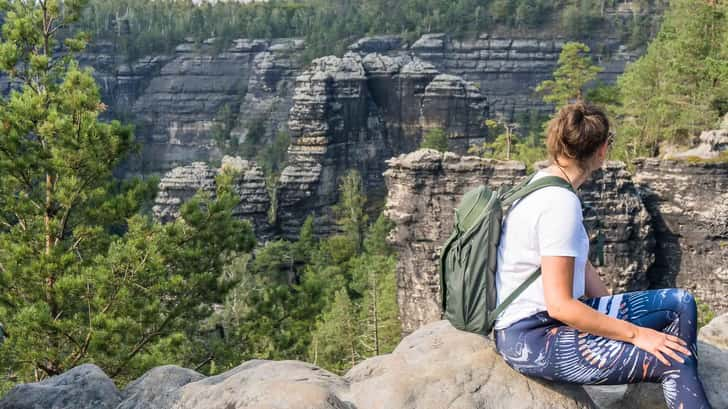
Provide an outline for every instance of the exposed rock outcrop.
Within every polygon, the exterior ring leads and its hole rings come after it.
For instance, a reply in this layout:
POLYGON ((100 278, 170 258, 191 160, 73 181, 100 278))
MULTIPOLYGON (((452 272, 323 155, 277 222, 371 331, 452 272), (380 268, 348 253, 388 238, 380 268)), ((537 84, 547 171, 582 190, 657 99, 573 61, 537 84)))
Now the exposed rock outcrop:
POLYGON ((700 162, 683 160, 650 158, 635 160, 636 169, 634 178, 647 209, 652 216, 656 242, 655 253, 655 262, 648 273, 652 287, 680 287, 690 289, 696 297, 707 303, 717 312, 728 311, 728 240, 728 162, 700 162))
POLYGON ((76 367, 60 375, 49 378, 37 383, 23 384, 14 387, 0 402, 0 409, 56 409, 83 408, 114 409, 122 400, 122 396, 110 378, 98 367, 92 364, 85 364, 76 367))
POLYGON ((179 217, 181 205, 190 198, 199 190, 209 193, 211 197, 215 197, 217 184, 216 179, 222 170, 228 168, 232 170, 234 175, 232 182, 233 190, 239 194, 240 202, 234 210, 233 215, 251 222, 259 240, 268 240, 275 234, 274 227, 269 223, 268 214, 271 204, 270 197, 266 186, 263 172, 255 162, 234 157, 224 156, 221 169, 215 169, 203 162, 195 162, 190 165, 176 168, 169 172, 161 179, 157 196, 152 210, 155 217, 162 222, 168 222, 179 217))
POLYGON ((723 152, 728 151, 728 115, 726 115, 721 126, 721 129, 705 131, 699 136, 699 145, 686 151, 671 154, 666 157, 669 158, 690 158, 711 159, 716 158, 723 152))
POLYGON ((352 51, 340 58, 332 56, 316 59, 307 70, 296 78, 296 86, 289 121, 292 142, 288 150, 288 166, 282 171, 278 191, 278 221, 284 237, 292 239, 296 237, 302 220, 311 212, 316 216, 316 234, 329 235, 335 228, 330 206, 337 202, 339 178, 349 169, 357 169, 362 176, 365 191, 373 198, 382 197, 384 160, 400 152, 415 149, 427 129, 444 128, 454 150, 458 147, 463 150, 473 142, 482 140, 485 133, 481 123, 487 114, 487 105, 474 86, 453 75, 440 74, 428 64, 412 58, 392 59, 371 54, 363 59, 352 51))
MULTIPOLYGON (((438 269, 439 251, 453 228, 454 211, 464 193, 480 184, 496 188, 503 184, 515 184, 526 175, 525 165, 515 161, 499 161, 471 156, 459 156, 450 152, 444 153, 423 149, 388 160, 389 168, 384 174, 388 192, 385 213, 397 225, 389 239, 398 251, 399 257, 397 268, 400 315, 404 332, 408 333, 419 327, 440 318, 440 282, 438 269)), ((595 210, 595 215, 587 214, 584 218, 598 217, 603 225, 605 266, 601 267, 604 279, 616 292, 648 288, 647 271, 652 262, 654 242, 649 216, 623 163, 610 161, 579 189, 582 202, 595 210)))
MULTIPOLYGON (((17 386, 0 401, 0 409, 62 408, 67 409, 254 409, 444 409, 500 408, 561 409, 591 408, 600 409, 649 409, 665 407, 660 384, 642 384, 626 386, 584 386, 554 383, 524 376, 508 366, 495 349, 492 339, 454 329, 447 321, 437 321, 424 326, 405 338, 392 353, 364 360, 340 377, 314 365, 298 361, 251 360, 219 375, 207 377, 188 369, 172 366, 157 367, 149 371, 120 392, 99 368, 91 364, 82 365, 63 374, 38 383, 17 386)), ((715 345, 701 330, 698 348, 700 355, 699 373, 714 408, 728 407, 728 395, 724 387, 728 379, 728 350, 715 345)), ((723 316, 710 323, 715 327, 726 327, 728 316, 723 316)), ((728 328, 720 328, 719 333, 728 334, 728 328)))
POLYGON ((550 384, 524 377, 509 367, 496 352, 491 339, 456 330, 445 320, 424 327, 403 340, 393 353, 366 360, 353 368, 342 378, 314 365, 298 361, 280 361, 252 360, 217 376, 205 377, 193 371, 173 366, 154 368, 132 383, 122 392, 117 391, 112 382, 94 365, 85 365, 41 383, 18 386, 0 401, 0 409, 70 408, 77 409, 115 408, 120 409, 304 409, 427 409, 492 407, 546 409, 558 408, 571 409, 591 407, 591 400, 580 386, 550 384), (75 377, 78 372, 93 373, 94 383, 75 377), (64 385, 53 390, 47 385, 64 385), (26 393, 38 390, 37 394, 26 393))
MULTIPOLYGON (((128 62, 115 42, 95 41, 79 58, 82 64, 93 67, 105 101, 110 106, 109 117, 118 117, 136 124, 137 135, 143 146, 141 156, 131 158, 119 172, 125 174, 163 174, 175 167, 198 161, 219 160, 223 154, 213 135, 213 126, 227 120, 234 122, 231 134, 217 136, 240 142, 252 137, 264 145, 279 131, 287 131, 288 114, 292 107, 296 77, 309 70, 300 60, 306 45, 301 38, 240 39, 220 50, 212 39, 197 45, 191 41, 180 44, 171 54, 146 56, 128 62), (220 117, 226 111, 230 118, 220 117)), ((409 152, 422 129, 443 125, 470 137, 483 138, 482 121, 470 113, 488 100, 490 113, 501 112, 508 116, 533 110, 548 114, 553 108, 533 93, 533 88, 540 82, 551 77, 565 39, 503 38, 483 34, 476 38, 460 40, 445 33, 424 35, 412 43, 397 35, 365 37, 350 45, 351 53, 364 61, 369 91, 382 115, 383 124, 395 145, 395 153, 409 152), (450 75, 456 78, 443 77, 433 82, 436 75, 450 75)), ((618 40, 600 37, 592 45, 594 57, 604 69, 599 79, 611 83, 637 55, 622 52, 618 40)), ((358 112, 343 113, 346 122, 363 120, 352 116, 358 112)), ((0 89, 8 90, 9 84, 5 78, 0 80, 0 89)))

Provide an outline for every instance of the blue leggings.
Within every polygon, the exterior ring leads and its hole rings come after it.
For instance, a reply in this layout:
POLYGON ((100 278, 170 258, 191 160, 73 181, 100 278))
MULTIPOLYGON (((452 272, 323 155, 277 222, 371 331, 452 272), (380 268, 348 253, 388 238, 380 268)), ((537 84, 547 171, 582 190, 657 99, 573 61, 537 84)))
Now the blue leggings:
POLYGON ((523 374, 563 383, 611 385, 644 382, 661 382, 667 406, 671 409, 711 409, 697 372, 697 310, 695 300, 689 292, 682 289, 670 288, 630 292, 581 300, 587 305, 610 316, 677 336, 685 340, 691 355, 675 352, 685 360, 683 364, 664 354, 672 365, 667 367, 652 354, 629 343, 580 331, 553 318, 545 310, 515 322, 507 328, 494 331, 496 348, 509 366, 523 374))

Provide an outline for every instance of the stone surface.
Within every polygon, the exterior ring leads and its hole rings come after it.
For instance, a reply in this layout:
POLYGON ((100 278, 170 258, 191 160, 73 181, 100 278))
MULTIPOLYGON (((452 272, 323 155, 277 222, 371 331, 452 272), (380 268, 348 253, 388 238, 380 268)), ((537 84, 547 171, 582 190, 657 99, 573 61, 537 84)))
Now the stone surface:
POLYGON ((179 392, 181 398, 170 408, 175 409, 210 409, 214 408, 229 409, 292 409, 306 408, 313 409, 353 409, 351 405, 342 400, 342 396, 346 394, 348 384, 343 379, 329 372, 310 364, 297 361, 274 361, 252 360, 224 373, 185 385, 179 392))
MULTIPOLYGON (((454 329, 448 321, 440 320, 423 326, 402 340, 392 353, 371 358, 359 363, 341 377, 308 363, 297 361, 251 360, 219 375, 207 377, 188 369, 170 365, 153 368, 119 392, 109 378, 96 365, 86 364, 36 384, 18 385, 0 400, 0 409, 72 409, 303 409, 461 409, 484 408, 525 409, 579 408, 612 409, 642 409, 665 408, 660 384, 648 384, 606 386, 561 384, 524 376, 508 366, 495 349, 493 339, 454 329)), ((728 351, 717 344, 728 342, 724 336, 706 336, 710 331, 703 329, 699 337, 699 372, 709 398, 715 409, 728 407, 728 394, 724 388, 728 381, 728 351)), ((728 315, 722 315, 704 328, 719 328, 719 334, 728 334, 728 315)))
POLYGON ((173 220, 179 216, 180 209, 183 203, 188 200, 200 190, 209 193, 213 198, 215 193, 215 178, 218 172, 203 162, 194 162, 187 166, 175 168, 166 174, 160 181, 159 188, 153 209, 153 212, 156 218, 163 222, 167 222, 173 220))
MULTIPOLYGON (((473 156, 460 156, 450 152, 443 154, 433 150, 423 149, 388 160, 389 168, 384 174, 387 187, 385 214, 395 222, 395 228, 388 239, 398 251, 399 259, 397 266, 398 296, 403 332, 408 333, 422 325, 440 318, 440 281, 438 267, 440 249, 453 229, 454 211, 464 193, 480 184, 495 188, 505 184, 514 185, 526 175, 526 168, 521 162, 484 159, 473 156)), ((647 272, 653 261, 654 238, 649 215, 623 163, 609 161, 601 170, 594 173, 591 180, 580 188, 580 196, 585 206, 591 206, 604 227, 604 266, 598 266, 593 248, 597 235, 592 231, 592 260, 599 268, 605 282, 617 292, 648 288, 647 272)), ((595 217, 588 214, 584 217, 588 219, 595 217)))
MULTIPOLYGON (((234 126, 230 138, 240 142, 248 138, 254 129, 262 144, 269 143, 278 131, 288 131, 288 112, 293 108, 295 78, 311 68, 301 64, 305 44, 302 38, 278 38, 274 39, 238 39, 225 49, 216 49, 212 41, 181 43, 171 54, 144 56, 134 61, 126 61, 118 42, 100 41, 92 43, 79 59, 82 64, 93 67, 105 101, 110 107, 107 117, 119 117, 135 123, 138 140, 144 144, 141 155, 130 158, 119 171, 121 175, 161 175, 175 167, 198 161, 218 161, 223 155, 213 137, 213 128, 225 107, 229 108, 234 126)), ((370 56, 404 62, 386 78, 378 80, 367 71, 367 86, 384 115, 386 128, 394 132, 389 137, 398 141, 401 135, 418 135, 409 129, 413 125, 418 129, 420 102, 424 89, 436 74, 452 75, 476 86, 479 92, 478 98, 488 102, 490 113, 500 112, 509 117, 532 110, 550 114, 552 108, 531 91, 540 82, 551 77, 564 40, 551 38, 505 38, 484 34, 468 40, 461 40, 444 33, 429 33, 411 43, 396 35, 371 36, 356 40, 348 49, 363 60, 370 56), (407 60, 419 62, 408 67, 407 60), (423 71, 417 68, 425 66, 431 67, 423 71), (388 99, 392 94, 402 97, 388 99)), ((598 79, 611 83, 637 55, 624 52, 616 38, 598 38, 590 43, 595 59, 604 69, 598 79)), ((10 86, 8 80, 0 78, 0 90, 7 92, 10 86)), ((467 115, 464 111, 452 107, 449 116, 467 115)), ((481 126, 482 121, 471 117, 466 121, 481 126)), ((414 149, 396 149, 395 153, 409 152, 414 149)), ((478 131, 471 126, 466 133, 478 131)), ((435 101, 443 96, 434 94, 435 101)), ((455 130, 462 125, 453 123, 455 130)))
POLYGON ((190 165, 176 168, 167 173, 160 181, 158 193, 152 210, 155 217, 162 222, 168 222, 178 217, 182 204, 190 198, 199 190, 209 193, 214 198, 216 190, 216 178, 220 172, 226 169, 233 171, 233 189, 240 197, 240 202, 233 211, 233 215, 239 218, 249 220, 252 224, 258 240, 264 241, 273 237, 275 233, 275 227, 269 223, 268 214, 271 204, 270 197, 266 186, 264 173, 254 161, 244 160, 237 157, 223 156, 221 169, 215 169, 202 162, 195 162, 190 165))
POLYGON ((185 385, 205 378, 205 376, 192 370, 172 365, 168 365, 157 367, 152 369, 130 384, 122 391, 123 400, 115 409, 149 409, 170 408, 179 398, 179 389, 185 385))
POLYGON ((648 158, 635 160, 636 169, 634 179, 644 203, 652 217, 656 243, 655 250, 655 262, 647 273, 652 287, 679 287, 688 289, 701 301, 708 303, 713 310, 719 313, 728 311, 728 252, 728 163, 704 163, 681 160, 648 158))
POLYGON ((718 157, 723 152, 728 151, 728 128, 727 124, 723 124, 723 129, 704 131, 699 137, 699 145, 686 151, 678 152, 666 155, 666 158, 684 158, 695 157, 705 159, 710 159, 718 157))
POLYGON ((593 407, 591 400, 582 387, 575 385, 559 385, 525 377, 508 366, 497 352, 491 339, 457 330, 446 321, 438 321, 423 327, 404 339, 392 353, 364 361, 350 370, 345 377, 350 383, 353 399, 358 409, 375 409, 384 408, 415 409, 526 408, 530 409, 585 408, 593 407))
POLYGON ((288 152, 288 163, 279 180, 277 219, 284 238, 295 239, 302 222, 310 212, 316 217, 315 232, 319 235, 327 235, 336 230, 330 206, 337 202, 339 177, 352 168, 358 170, 362 177, 365 191, 373 201, 384 196, 382 174, 386 168, 385 159, 397 153, 414 149, 419 145, 425 132, 433 128, 442 128, 448 135, 452 149, 464 151, 471 143, 483 140, 485 133, 481 123, 487 112, 487 105, 476 87, 459 77, 439 73, 430 65, 419 60, 405 57, 394 58, 373 54, 363 57, 350 51, 342 57, 328 56, 317 59, 297 78, 288 125, 292 139, 288 152))
POLYGON ((122 401, 122 396, 110 378, 98 367, 92 364, 85 364, 76 367, 62 374, 44 380, 40 382, 15 386, 11 391, 0 400, 0 409, 114 409, 122 401))
POLYGON ((728 313, 716 317, 713 319, 706 325, 701 328, 699 332, 699 338, 708 343, 709 343, 718 348, 728 350, 728 313))

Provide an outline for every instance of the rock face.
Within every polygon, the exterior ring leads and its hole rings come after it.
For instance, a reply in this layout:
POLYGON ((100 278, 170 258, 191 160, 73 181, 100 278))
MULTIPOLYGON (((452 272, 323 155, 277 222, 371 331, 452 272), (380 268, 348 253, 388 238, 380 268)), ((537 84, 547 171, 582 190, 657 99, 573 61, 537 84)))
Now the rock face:
POLYGON ((656 242, 655 253, 655 262, 648 273, 653 287, 670 287, 677 286, 689 289, 702 301, 706 302, 717 312, 728 312, 728 262, 728 175, 728 162, 705 163, 683 160, 650 158, 636 160, 635 182, 639 187, 645 205, 652 216, 656 242))
POLYGON ((447 321, 437 321, 419 329, 403 340, 391 354, 377 357, 364 361, 350 370, 345 377, 351 384, 351 391, 358 409, 396 408, 400 409, 479 408, 530 408, 534 409, 561 408, 592 408, 593 402, 579 385, 553 384, 525 377, 509 367, 495 349, 492 339, 454 329, 447 321))
MULTIPOLYGON (((454 211, 464 193, 480 184, 495 188, 504 184, 513 185, 526 176, 526 169, 523 163, 491 160, 423 149, 388 160, 389 168, 384 174, 388 194, 384 213, 395 222, 395 229, 388 239, 398 251, 399 257, 397 268, 400 315, 404 332, 408 333, 425 324, 440 318, 440 281, 438 267, 440 249, 453 229, 454 211)), ((594 173, 591 181, 579 188, 583 204, 594 208, 595 215, 605 227, 603 279, 617 292, 648 288, 647 271, 653 260, 654 239, 648 214, 624 164, 619 162, 607 162, 601 171, 594 173)), ((592 214, 586 214, 585 219, 594 218, 592 214)))
POLYGON ((232 182, 234 191, 240 195, 240 202, 234 210, 233 215, 251 222, 259 240, 268 240, 275 234, 274 226, 269 223, 268 214, 271 205, 262 170, 255 162, 234 157, 224 156, 221 169, 215 169, 203 162, 194 162, 190 165, 176 168, 169 172, 161 179, 157 196, 152 210, 155 217, 162 222, 168 222, 179 217, 181 205, 190 198, 199 190, 206 192, 214 198, 217 184, 216 178, 223 170, 230 169, 234 175, 232 182))
POLYGON ((222 137, 243 141, 251 128, 263 124, 264 134, 256 136, 263 144, 279 131, 287 129, 286 119, 291 103, 292 79, 301 68, 298 59, 303 47, 302 39, 239 39, 226 49, 216 50, 211 40, 201 44, 181 43, 171 55, 146 56, 128 64, 114 42, 95 42, 79 59, 82 64, 94 67, 104 100, 110 107, 109 117, 121 118, 136 125, 137 138, 143 145, 140 157, 131 157, 118 172, 124 175, 161 175, 175 167, 198 161, 219 160, 223 155, 214 136, 213 126, 224 121, 232 121, 235 125, 231 133, 222 137))
POLYGON ((412 58, 389 59, 376 55, 369 55, 363 59, 351 51, 342 58, 331 56, 314 60, 308 69, 296 78, 296 87, 288 125, 293 140, 288 150, 288 166, 283 170, 278 190, 278 221, 285 238, 296 238, 301 221, 311 212, 316 216, 316 234, 327 235, 334 229, 330 206, 338 200, 338 178, 352 168, 359 171, 363 179, 365 191, 375 198, 382 195, 384 160, 399 152, 415 149, 427 129, 442 128, 447 134, 452 148, 463 150, 471 144, 483 140, 485 131, 480 123, 487 114, 487 104, 475 87, 458 77, 438 73, 429 65, 412 58), (369 69, 374 70, 370 87, 369 69), (395 107, 409 107, 402 111, 395 107))
MULTIPOLYGON (((213 126, 229 119, 234 125, 231 133, 223 136, 240 142, 250 137, 264 145, 278 132, 288 130, 288 115, 294 104, 296 78, 311 69, 300 62, 306 44, 300 38, 240 39, 224 49, 217 49, 212 40, 200 44, 182 43, 169 55, 146 56, 130 62, 125 60, 116 43, 101 41, 92 44, 79 58, 82 64, 93 67, 105 101, 110 107, 109 116, 134 122, 143 150, 140 157, 131 158, 119 172, 126 175, 145 174, 161 175, 175 167, 198 161, 219 160, 223 155, 213 136, 213 126), (221 118, 226 111, 230 118, 221 118)), ((533 94, 533 89, 540 81, 550 78, 565 39, 499 38, 485 34, 469 40, 458 40, 445 33, 427 34, 410 44, 399 36, 380 36, 361 38, 348 48, 362 61, 367 79, 365 84, 375 103, 397 153, 409 152, 420 131, 443 125, 457 133, 474 138, 485 138, 480 118, 472 116, 472 110, 481 111, 486 100, 492 113, 501 112, 509 116, 534 110, 547 114, 553 109, 533 94)), ((604 69, 599 79, 612 82, 636 56, 622 52, 618 40, 603 38, 592 44, 595 59, 604 69)), ((360 113, 342 111, 344 123, 369 120, 352 115, 360 113)), ((0 89, 9 89, 8 81, 0 78, 0 89)))
POLYGON ((696 147, 686 151, 669 155, 668 158, 686 158, 695 157, 705 159, 710 159, 718 157, 723 152, 728 151, 728 115, 726 115, 721 126, 722 129, 705 131, 699 136, 699 145, 696 147))
MULTIPOLYGON (((547 114, 552 112, 553 107, 543 103, 539 98, 534 96, 533 90, 538 83, 551 77, 562 48, 566 41, 557 39, 511 38, 496 37, 483 34, 476 39, 458 40, 445 33, 433 33, 424 35, 410 46, 410 50, 420 59, 430 62, 439 70, 460 76, 465 79, 479 84, 482 93, 489 101, 492 112, 501 112, 511 116, 517 113, 534 110, 547 114)), ((605 50, 609 50, 609 57, 594 53, 596 59, 604 69, 599 78, 607 82, 611 82, 622 73, 627 62, 632 60, 637 56, 622 52, 618 42, 610 39, 600 39, 605 50)), ((596 44, 590 44, 592 50, 597 50, 596 44)))

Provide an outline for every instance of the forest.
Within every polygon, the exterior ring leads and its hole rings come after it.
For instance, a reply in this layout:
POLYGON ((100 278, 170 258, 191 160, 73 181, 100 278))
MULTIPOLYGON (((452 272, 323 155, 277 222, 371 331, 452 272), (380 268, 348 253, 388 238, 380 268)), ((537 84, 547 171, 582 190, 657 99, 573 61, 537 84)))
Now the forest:
MULTIPOLYGON (((150 208, 157 189, 157 178, 121 180, 114 178, 111 170, 139 148, 130 124, 100 119, 106 109, 90 69, 80 67, 75 58, 92 41, 120 35, 130 57, 172 48, 186 37, 229 40, 240 36, 263 37, 305 36, 311 45, 309 57, 337 52, 363 34, 399 33, 414 37, 426 32, 453 29, 458 35, 490 28, 570 30, 601 23, 603 10, 616 4, 587 0, 560 4, 536 0, 452 1, 424 0, 390 1, 277 1, 248 5, 221 3, 196 7, 187 2, 40 0, 31 6, 19 1, 0 1, 4 14, 0 59, 0 70, 19 85, 0 100, 0 323, 0 395, 15 384, 45 379, 84 362, 95 362, 121 386, 153 367, 172 363, 214 375, 250 359, 301 359, 341 374, 365 358, 392 351, 401 337, 396 300, 395 254, 384 239, 394 225, 378 210, 372 219, 364 209, 372 206, 356 169, 339 178, 340 200, 333 209, 340 232, 323 239, 313 236, 313 216, 303 220, 298 240, 258 243, 250 223, 230 216, 237 203, 231 184, 235 171, 227 169, 218 178, 215 197, 200 192, 183 205, 179 219, 162 225, 151 217, 150 208)), ((728 110, 728 6, 723 2, 672 0, 644 52, 614 84, 593 84, 597 71, 587 46, 574 40, 564 47, 552 80, 544 81, 536 91, 556 108, 579 97, 605 106, 618 130, 614 159, 656 155, 664 144, 689 144, 699 132, 716 126, 728 110)), ((530 164, 543 157, 542 117, 526 116, 513 121, 497 116, 486 119, 494 140, 472 151, 488 157, 521 159, 530 164)), ((446 150, 446 138, 435 129, 424 138, 423 146, 446 150)), ((648 3, 638 6, 653 10, 666 5, 648 3)), ((624 28, 629 37, 636 29, 624 28)))
POLYGON ((627 3, 636 11, 625 17, 607 13, 622 4, 620 0, 404 0, 274 0, 245 4, 234 2, 203 3, 196 8, 191 0, 99 0, 89 3, 77 25, 97 39, 111 39, 120 44, 122 52, 132 59, 140 56, 168 52, 187 39, 197 42, 214 38, 218 51, 237 38, 276 38, 295 37, 304 38, 307 46, 302 58, 304 63, 324 55, 342 55, 347 46, 366 35, 397 34, 412 42, 424 33, 447 32, 456 38, 488 31, 514 35, 531 32, 560 34, 579 40, 599 37, 600 33, 615 33, 623 43, 635 48, 643 46, 656 32, 662 12, 668 3, 664 0, 638 0, 627 3))

